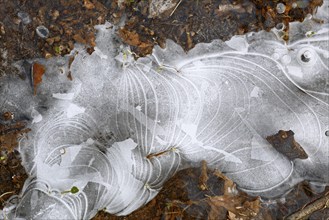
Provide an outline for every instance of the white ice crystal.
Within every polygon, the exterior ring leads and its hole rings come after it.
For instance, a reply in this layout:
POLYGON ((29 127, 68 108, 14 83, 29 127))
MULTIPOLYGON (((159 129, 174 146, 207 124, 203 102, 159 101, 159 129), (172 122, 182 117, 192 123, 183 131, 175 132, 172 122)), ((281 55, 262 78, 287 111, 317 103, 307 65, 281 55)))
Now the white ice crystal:
MULTIPOLYGON (((253 194, 269 197, 280 195, 298 182, 305 179, 318 184, 329 184, 329 138, 325 132, 329 130, 328 35, 328 22, 322 25, 313 23, 315 33, 312 37, 297 38, 287 45, 277 39, 275 34, 263 32, 252 34, 226 42, 215 41, 210 44, 200 44, 187 54, 172 41, 168 41, 166 49, 155 48, 152 55, 136 61, 123 52, 115 42, 114 30, 106 28, 108 24, 98 27, 97 52, 89 55, 78 47, 79 52, 71 66, 73 81, 67 81, 66 76, 58 73, 58 61, 54 59, 42 61, 48 68, 36 97, 31 94, 29 84, 23 81, 17 82, 10 78, 0 82, 0 90, 6 99, 0 101, 1 108, 17 112, 21 116, 39 122, 29 125, 32 129, 27 138, 20 142, 20 151, 23 157, 23 163, 31 177, 26 183, 19 198, 12 198, 2 214, 10 218, 41 219, 91 219, 100 209, 118 215, 127 215, 154 198, 165 182, 179 170, 189 165, 196 165, 205 159, 211 167, 219 169, 236 182, 241 189, 253 194), (280 130, 293 130, 296 139, 308 154, 308 159, 291 161, 274 149, 264 138, 280 130), (43 116, 41 121, 31 117, 31 109, 43 116), (73 193, 69 191, 74 186, 78 187, 79 192, 73 193), (12 90, 19 95, 10 96, 12 90)), ((303 24, 293 24, 292 33, 306 33, 303 24)))

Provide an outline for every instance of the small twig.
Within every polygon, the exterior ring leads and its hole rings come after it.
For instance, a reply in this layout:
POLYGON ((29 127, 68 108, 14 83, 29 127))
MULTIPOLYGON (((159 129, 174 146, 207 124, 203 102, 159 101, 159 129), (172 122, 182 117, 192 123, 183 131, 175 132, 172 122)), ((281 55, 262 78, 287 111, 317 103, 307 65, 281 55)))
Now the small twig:
POLYGON ((329 194, 328 192, 325 196, 319 199, 318 199, 311 203, 307 205, 303 208, 296 212, 290 215, 286 218, 284 219, 289 220, 301 220, 306 219, 313 213, 319 210, 329 208, 329 194))
POLYGON ((206 161, 203 160, 201 164, 201 173, 199 177, 199 186, 198 184, 199 189, 203 191, 208 189, 207 182, 209 178, 207 174, 207 165, 206 161))
POLYGON ((180 4, 181 4, 182 0, 180 0, 175 7, 171 13, 170 16, 171 17, 174 13, 180 4))

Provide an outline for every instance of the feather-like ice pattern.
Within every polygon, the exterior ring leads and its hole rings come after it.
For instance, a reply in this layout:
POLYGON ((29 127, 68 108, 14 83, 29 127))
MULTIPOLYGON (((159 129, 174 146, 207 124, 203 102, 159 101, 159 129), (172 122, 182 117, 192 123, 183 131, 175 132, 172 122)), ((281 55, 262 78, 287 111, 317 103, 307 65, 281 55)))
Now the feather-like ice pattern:
POLYGON ((329 184, 329 139, 325 132, 329 130, 328 37, 328 25, 311 24, 316 34, 311 37, 305 36, 310 21, 292 25, 293 40, 287 45, 277 39, 275 33, 260 32, 238 37, 239 46, 234 44, 234 39, 228 43, 216 41, 210 44, 200 44, 186 55, 173 41, 168 41, 166 49, 155 48, 153 55, 135 60, 130 57, 129 48, 120 47, 116 44, 114 31, 103 26, 98 26, 97 47, 93 55, 87 55, 80 47, 71 68, 74 81, 68 82, 65 75, 57 74, 57 68, 65 62, 65 58, 42 61, 48 68, 36 97, 32 96, 27 82, 18 82, 9 78, 0 83, 1 92, 8 98, 0 102, 1 107, 17 112, 18 117, 30 119, 32 131, 20 143, 20 151, 23 157, 23 163, 33 179, 27 181, 20 197, 5 208, 3 213, 13 218, 38 219, 91 219, 100 209, 118 215, 127 215, 153 199, 166 181, 181 169, 199 164, 204 159, 211 166, 219 169, 236 182, 240 188, 252 194, 273 197, 281 194, 303 179, 322 184, 329 184), (295 138, 308 154, 308 159, 291 161, 277 151, 266 141, 266 137, 275 134, 280 130, 293 130, 295 138), (72 187, 78 187, 78 193, 69 192, 72 187), (14 90, 18 95, 10 96, 14 90), (32 117, 37 112, 39 117, 32 117))

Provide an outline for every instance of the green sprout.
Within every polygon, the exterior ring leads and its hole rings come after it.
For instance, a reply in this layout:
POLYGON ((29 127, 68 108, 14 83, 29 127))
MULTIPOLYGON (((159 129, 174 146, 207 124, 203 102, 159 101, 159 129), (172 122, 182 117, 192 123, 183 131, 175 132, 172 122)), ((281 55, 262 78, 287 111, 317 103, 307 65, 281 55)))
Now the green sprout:
POLYGON ((61 51, 59 46, 55 46, 54 49, 54 51, 58 54, 62 53, 61 52, 61 51))
POLYGON ((75 186, 73 186, 70 191, 72 194, 78 193, 79 191, 79 189, 75 186))
POLYGON ((73 186, 70 190, 64 191, 60 194, 64 194, 69 193, 75 194, 79 192, 79 188, 75 186, 73 186))
POLYGON ((54 46, 53 48, 56 54, 61 54, 64 48, 64 46, 60 45, 58 46, 54 46))

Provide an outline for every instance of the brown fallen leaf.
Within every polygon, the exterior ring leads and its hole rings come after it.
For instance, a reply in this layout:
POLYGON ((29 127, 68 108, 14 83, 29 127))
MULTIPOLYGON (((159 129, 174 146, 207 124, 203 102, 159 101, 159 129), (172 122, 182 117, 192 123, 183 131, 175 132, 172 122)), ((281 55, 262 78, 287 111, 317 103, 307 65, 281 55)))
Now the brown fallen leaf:
POLYGON ((84 0, 84 5, 83 5, 86 9, 90 10, 95 8, 95 5, 93 3, 88 0, 84 0))
POLYGON ((256 198, 252 199, 248 198, 248 196, 241 193, 242 194, 234 195, 230 195, 216 196, 210 197, 209 196, 208 201, 209 206, 210 204, 211 210, 217 210, 221 207, 224 208, 235 215, 237 218, 242 219, 250 219, 253 217, 257 216, 260 210, 260 198, 256 198))
POLYGON ((215 203, 210 200, 207 200, 207 202, 210 208, 210 211, 209 211, 207 219, 209 220, 220 219, 217 217, 221 216, 220 220, 221 219, 222 219, 226 218, 226 217, 228 213, 227 214, 227 210, 226 208, 215 203))
POLYGON ((307 153, 304 150, 295 140, 294 137, 294 132, 290 130, 286 131, 280 130, 277 134, 270 136, 266 138, 269 143, 279 152, 285 156, 290 160, 293 160, 298 158, 301 159, 307 159, 308 157, 307 153))
POLYGON ((37 87, 42 81, 42 77, 45 72, 45 67, 41 64, 37 63, 33 63, 32 68, 32 74, 33 84, 34 94, 35 96, 37 91, 37 87))
POLYGON ((260 211, 260 197, 249 197, 246 193, 240 192, 236 189, 236 186, 233 181, 220 172, 221 171, 216 170, 213 174, 217 177, 224 180, 224 190, 223 195, 217 196, 208 197, 207 201, 211 209, 209 215, 208 220, 224 212, 224 210, 228 212, 228 219, 250 219, 258 215, 260 211))
POLYGON ((134 31, 130 31, 126 29, 123 28, 119 30, 119 35, 124 41, 126 43, 132 46, 135 46, 141 48, 152 47, 152 44, 147 42, 144 42, 140 40, 139 34, 134 31))
POLYGON ((1 124, 0 125, 0 150, 5 150, 9 152, 13 152, 18 145, 18 141, 19 137, 25 133, 27 133, 31 130, 28 128, 26 128, 26 123, 22 121, 7 125, 1 124))
POLYGON ((73 34, 73 39, 77 42, 83 44, 87 44, 86 38, 85 40, 80 34, 75 34, 74 36, 73 34))

